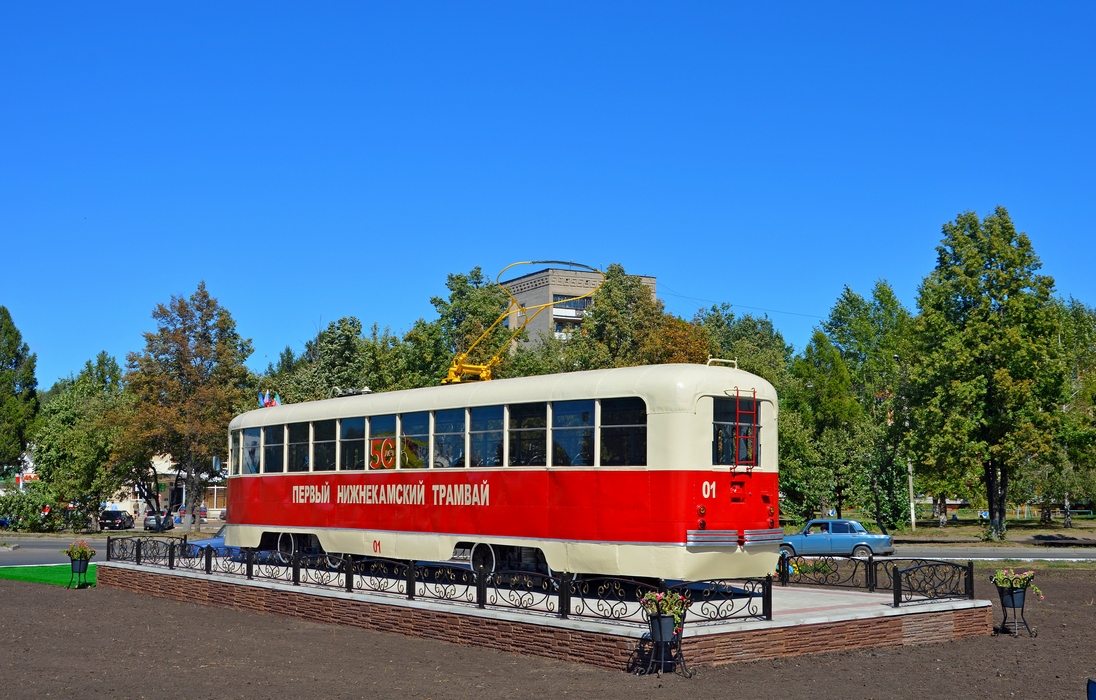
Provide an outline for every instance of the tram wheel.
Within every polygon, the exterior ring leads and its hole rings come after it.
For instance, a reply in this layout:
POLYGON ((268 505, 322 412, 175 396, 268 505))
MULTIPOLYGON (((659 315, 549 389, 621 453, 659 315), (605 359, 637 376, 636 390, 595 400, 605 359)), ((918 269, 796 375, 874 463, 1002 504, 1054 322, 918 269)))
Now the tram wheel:
POLYGON ((479 542, 473 546, 471 554, 471 563, 473 568, 477 571, 482 568, 486 568, 488 572, 495 572, 497 562, 494 549, 490 544, 479 542))
POLYGON ((276 553, 275 555, 280 564, 286 564, 290 562, 296 550, 296 541, 292 533, 279 533, 277 540, 276 553))

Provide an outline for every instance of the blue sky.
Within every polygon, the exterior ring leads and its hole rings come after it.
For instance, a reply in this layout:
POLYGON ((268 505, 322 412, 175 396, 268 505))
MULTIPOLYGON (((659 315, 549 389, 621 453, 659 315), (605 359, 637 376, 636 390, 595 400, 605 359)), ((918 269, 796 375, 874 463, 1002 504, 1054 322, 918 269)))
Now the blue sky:
POLYGON ((799 349, 846 284, 866 295, 877 278, 887 278, 912 308, 919 282, 933 267, 942 224, 965 210, 986 214, 1000 203, 1031 238, 1059 292, 1096 304, 1091 206, 1096 199, 1096 44, 1090 36, 1096 17, 1092 4, 927 3, 801 4, 661 3, 324 4, 138 3, 66 4, 6 3, 0 10, 0 298, 37 356, 43 389, 104 349, 119 357, 141 348, 154 306, 205 282, 256 345, 251 365, 260 370, 288 344, 297 350, 324 325, 346 314, 404 331, 417 317, 433 317, 429 297, 443 293, 446 274, 481 266, 490 276, 517 259, 569 259, 656 276, 669 311, 690 318, 699 307, 726 300, 742 313, 765 311, 799 349))

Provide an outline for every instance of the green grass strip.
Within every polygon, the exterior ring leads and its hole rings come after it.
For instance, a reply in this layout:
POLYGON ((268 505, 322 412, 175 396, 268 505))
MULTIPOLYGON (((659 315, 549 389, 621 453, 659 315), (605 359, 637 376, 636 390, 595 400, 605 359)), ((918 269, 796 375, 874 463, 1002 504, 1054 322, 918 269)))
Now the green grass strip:
MULTIPOLYGON (((31 582, 62 586, 67 586, 72 575, 70 565, 20 566, 0 567, 0 579, 5 579, 31 582)), ((96 564, 93 563, 89 565, 86 577, 88 584, 94 585, 96 581, 96 564)), ((75 579, 72 583, 75 587, 75 579)))

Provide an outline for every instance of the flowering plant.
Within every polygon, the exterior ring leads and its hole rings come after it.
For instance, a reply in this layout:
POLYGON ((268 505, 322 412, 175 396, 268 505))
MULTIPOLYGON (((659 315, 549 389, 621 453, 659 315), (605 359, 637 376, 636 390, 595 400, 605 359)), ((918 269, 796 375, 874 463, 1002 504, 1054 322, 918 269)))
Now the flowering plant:
POLYGON ((60 551, 70 557, 70 559, 81 560, 90 560, 97 552, 84 540, 76 540, 70 544, 68 548, 60 551))
POLYGON ((676 626, 680 627, 684 618, 685 610, 691 606, 692 601, 682 595, 672 592, 663 592, 647 591, 640 600, 641 607, 649 615, 669 614, 673 616, 676 626))
POLYGON ((997 570, 991 578, 991 582, 1000 587, 1004 588, 1031 589, 1032 593, 1037 596, 1039 600, 1043 600, 1044 596, 1040 589, 1033 582, 1036 573, 1032 571, 1021 572, 1008 569, 997 570))

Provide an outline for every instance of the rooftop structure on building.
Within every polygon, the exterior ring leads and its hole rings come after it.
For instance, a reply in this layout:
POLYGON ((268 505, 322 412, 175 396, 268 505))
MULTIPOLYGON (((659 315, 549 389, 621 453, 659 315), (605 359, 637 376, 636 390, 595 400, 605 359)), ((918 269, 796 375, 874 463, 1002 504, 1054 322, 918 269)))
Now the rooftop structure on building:
MULTIPOLYGON (((521 305, 528 308, 556 301, 561 302, 545 310, 535 317, 526 328, 529 342, 538 342, 542 336, 553 336, 559 339, 567 339, 581 322, 585 312, 592 302, 592 298, 574 299, 589 293, 601 283, 603 278, 599 273, 580 270, 571 270, 556 268, 547 268, 517 278, 501 282, 521 305)), ((650 290, 652 298, 656 298, 656 277, 638 275, 639 280, 650 290)), ((525 321, 520 312, 515 312, 507 319, 508 327, 513 328, 525 321)))

